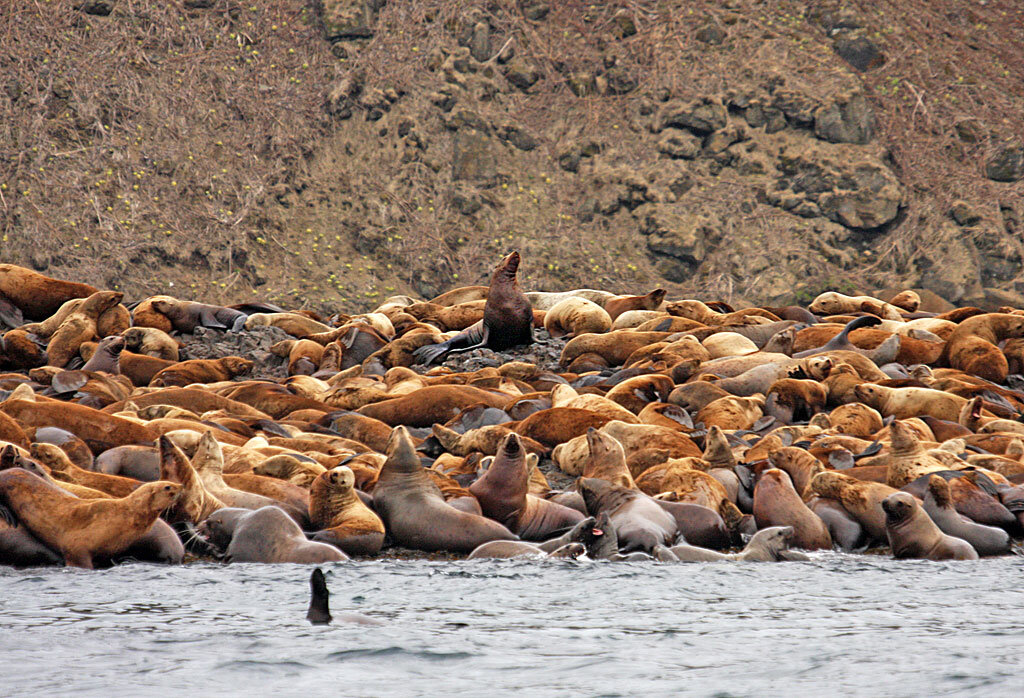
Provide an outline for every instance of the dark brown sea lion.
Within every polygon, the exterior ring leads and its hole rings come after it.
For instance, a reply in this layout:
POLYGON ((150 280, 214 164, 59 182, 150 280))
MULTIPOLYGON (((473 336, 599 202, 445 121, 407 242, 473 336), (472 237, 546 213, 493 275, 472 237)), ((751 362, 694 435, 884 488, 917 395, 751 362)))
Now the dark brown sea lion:
MULTIPOLYGON (((151 300, 150 306, 152 310, 166 317, 170 322, 172 328, 179 332, 192 334, 198 326, 217 329, 237 331, 242 329, 248 316, 242 312, 226 307, 188 301, 184 301, 169 297, 161 297, 151 300)), ((136 324, 140 324, 136 317, 136 324)))
POLYGON ((484 310, 483 319, 452 338, 437 345, 421 347, 414 352, 417 361, 428 365, 449 354, 465 352, 484 347, 499 351, 533 342, 533 312, 529 301, 518 286, 517 273, 521 256, 515 251, 502 260, 493 273, 484 310))
POLYGON ((820 517, 807 507, 794 488, 791 479, 785 471, 775 468, 762 472, 754 491, 753 504, 753 512, 759 528, 765 528, 771 526, 792 526, 794 530, 792 542, 794 546, 809 550, 827 550, 832 548, 832 540, 827 526, 820 517))
POLYGON ((216 512, 200 524, 198 531, 210 541, 223 541, 227 536, 231 540, 224 549, 226 561, 233 562, 276 563, 294 563, 303 564, 348 560, 343 552, 328 544, 307 540, 301 529, 290 516, 277 506, 272 505, 241 513, 229 508, 216 512))
POLYGON ((886 530, 893 554, 897 559, 920 558, 934 560, 977 560, 980 556, 967 541, 944 534, 921 507, 917 499, 905 492, 897 492, 885 498, 881 505, 886 515, 886 530))
POLYGON ((388 443, 387 460, 381 470, 373 490, 373 506, 383 520, 390 536, 399 545, 428 551, 447 550, 455 552, 470 552, 482 543, 492 540, 515 540, 516 536, 500 524, 487 518, 459 511, 447 504, 437 486, 432 482, 422 466, 408 431, 402 426, 396 427, 388 443))
POLYGON ((83 500, 67 493, 36 475, 20 468, 0 472, 0 504, 5 504, 39 540, 62 555, 67 565, 92 568, 96 557, 110 557, 123 552, 147 534, 161 512, 173 504, 179 495, 181 486, 168 482, 160 481, 143 485, 126 498, 83 500))
POLYGON ((249 372, 254 367, 254 361, 233 355, 217 359, 197 359, 176 363, 158 372, 150 382, 150 387, 182 387, 196 383, 210 383, 230 380, 235 377, 249 372))
POLYGON ((529 494, 530 471, 526 462, 526 453, 519 435, 510 432, 505 438, 497 452, 495 459, 485 473, 470 486, 469 490, 478 500, 484 515, 497 521, 524 540, 546 540, 554 533, 574 525, 584 518, 578 511, 529 494))
POLYGON ((82 368, 83 371, 105 372, 111 374, 121 374, 119 361, 122 352, 125 347, 125 340, 122 336, 113 335, 104 338, 99 342, 94 353, 82 368))
POLYGON ((354 488, 355 479, 352 470, 345 466, 339 466, 323 473, 314 480, 310 488, 309 505, 309 516, 312 527, 319 529, 312 539, 334 545, 350 555, 373 555, 379 552, 384 542, 385 528, 381 520, 356 494, 354 488))
POLYGON ((1006 555, 1010 552, 1011 540, 1009 534, 1001 528, 978 524, 959 513, 953 505, 949 483, 940 475, 931 475, 928 480, 928 487, 923 500, 923 509, 941 530, 945 534, 965 540, 972 545, 980 556, 1006 555))
MULTIPOLYGON (((55 279, 26 268, 11 264, 0 264, 0 297, 13 306, 27 318, 40 321, 55 313, 66 301, 78 298, 84 298, 96 293, 98 289, 86 284, 55 279)), ((22 325, 21 321, 7 323, 13 326, 22 325)), ((12 316, 10 320, 18 320, 12 316)))
POLYGON ((466 385, 438 385, 424 387, 409 394, 370 404, 360 407, 357 412, 381 421, 391 426, 430 427, 435 423, 443 424, 460 412, 468 407, 479 404, 501 408, 507 401, 507 396, 466 385))

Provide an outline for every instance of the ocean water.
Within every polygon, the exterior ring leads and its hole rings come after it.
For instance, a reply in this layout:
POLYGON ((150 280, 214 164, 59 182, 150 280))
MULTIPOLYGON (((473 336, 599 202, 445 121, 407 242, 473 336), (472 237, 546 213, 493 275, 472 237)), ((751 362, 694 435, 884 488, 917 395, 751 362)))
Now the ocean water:
POLYGON ((335 623, 312 627, 306 620, 311 566, 195 563, 177 568, 133 563, 105 571, 0 568, 0 693, 5 696, 40 695, 183 695, 422 696, 580 696, 688 695, 705 696, 862 696, 1021 695, 1020 659, 1024 652, 1024 558, 1015 556, 971 562, 896 561, 884 556, 819 553, 810 562, 669 564, 574 561, 459 561, 389 560, 325 565, 335 623), (374 627, 339 619, 347 611, 380 620, 374 627))

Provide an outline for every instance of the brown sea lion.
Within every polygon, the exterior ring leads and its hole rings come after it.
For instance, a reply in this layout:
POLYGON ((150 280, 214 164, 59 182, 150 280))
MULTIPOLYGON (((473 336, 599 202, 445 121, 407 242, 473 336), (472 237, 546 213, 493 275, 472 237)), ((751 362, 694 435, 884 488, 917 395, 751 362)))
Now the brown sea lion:
POLYGON ((944 534, 923 509, 916 498, 905 492, 897 492, 886 497, 881 504, 886 516, 886 531, 895 559, 917 558, 933 560, 977 560, 980 556, 967 541, 944 534))
MULTIPOLYGON (((217 329, 237 331, 242 329, 248 316, 243 312, 222 306, 180 300, 169 296, 165 296, 150 300, 150 309, 167 318, 172 328, 178 332, 192 334, 198 326, 217 329)), ((136 313, 135 324, 143 324, 138 321, 138 307, 136 313)))
POLYGON ((150 387, 184 387, 191 384, 200 383, 211 383, 230 380, 234 377, 248 373, 254 366, 253 360, 235 356, 230 356, 217 359, 196 359, 180 362, 159 371, 150 382, 150 387))
POLYGON ((52 335, 47 346, 47 365, 63 367, 77 354, 82 343, 92 340, 97 334, 97 323, 100 315, 120 303, 123 297, 122 292, 102 291, 93 294, 79 304, 52 335))
POLYGON ((152 445, 158 435, 146 426, 81 405, 56 401, 36 401, 17 399, 9 399, 0 405, 0 409, 26 427, 41 427, 57 425, 81 438, 96 455, 110 448, 128 444, 152 445))
POLYGON ((809 550, 827 550, 832 548, 832 541, 827 525, 812 511, 807 507, 795 489, 787 472, 774 468, 762 472, 755 488, 753 498, 753 512, 759 528, 771 526, 792 526, 794 530, 792 542, 797 547, 809 550))
POLYGON ((461 353, 480 348, 488 348, 498 351, 533 342, 533 312, 529 301, 518 286, 517 273, 520 262, 520 254, 516 250, 502 260, 493 273, 484 310, 483 319, 452 338, 434 346, 424 346, 414 352, 417 361, 428 365, 450 353, 461 353))
POLYGON ((926 388, 909 387, 905 388, 891 388, 879 385, 865 383, 854 387, 853 392, 857 399, 867 405, 876 409, 884 416, 892 416, 898 419, 904 419, 925 415, 948 421, 957 421, 962 409, 967 403, 966 399, 943 391, 926 388))
POLYGON ((863 481, 835 471, 826 471, 815 476, 811 483, 811 490, 820 497, 832 499, 838 502, 859 522, 872 541, 886 541, 885 513, 881 506, 881 501, 898 490, 880 483, 863 481))
POLYGON ((424 387, 412 393, 366 405, 355 410, 360 414, 374 418, 392 426, 430 427, 435 423, 444 424, 452 417, 468 407, 479 404, 501 408, 507 400, 507 396, 469 386, 459 385, 439 385, 424 387))
POLYGON ((192 524, 198 524, 226 505, 209 492, 204 486, 185 454, 165 436, 159 438, 159 479, 181 484, 181 494, 177 501, 165 512, 164 517, 171 523, 186 522, 192 524))
POLYGON ((309 516, 312 526, 319 529, 312 539, 334 545, 350 555, 373 555, 379 552, 384 542, 385 528, 381 520, 356 494, 354 488, 355 479, 352 470, 345 466, 339 466, 323 473, 314 480, 310 488, 309 507, 309 516))
POLYGON ((73 463, 61 448, 51 443, 32 443, 30 450, 31 457, 47 466, 55 480, 69 482, 81 485, 104 492, 114 497, 125 497, 129 495, 142 484, 140 481, 116 475, 110 475, 83 469, 73 463))
POLYGON ((614 296, 603 301, 602 306, 613 322, 623 313, 634 310, 657 310, 661 305, 666 294, 665 289, 658 288, 642 296, 614 296))
POLYGON ((997 527, 978 524, 959 513, 954 506, 949 484, 945 478, 937 475, 930 475, 928 482, 928 487, 924 497, 922 507, 928 515, 945 534, 965 540, 973 547, 980 556, 992 556, 1009 554, 1011 549, 1011 539, 1006 531, 997 527))
POLYGON ((927 451, 922 445, 918 436, 908 423, 897 420, 890 425, 891 446, 887 469, 886 484, 894 488, 900 488, 928 473, 952 469, 947 463, 927 451))
POLYGON ((394 429, 387 448, 387 460, 381 470, 373 490, 373 507, 381 517, 391 538, 399 545, 427 551, 447 550, 455 552, 470 552, 479 545, 490 540, 515 540, 516 536, 496 521, 459 511, 448 505, 423 468, 411 438, 405 427, 399 426, 394 429))
POLYGON ((6 505, 39 540, 62 555, 66 565, 93 568, 95 557, 110 557, 125 551, 148 533, 162 511, 172 505, 180 494, 180 485, 163 481, 144 484, 126 498, 82 500, 47 482, 38 476, 21 469, 0 472, 0 504, 6 505))
POLYGON ((663 341, 673 333, 669 332, 643 332, 627 329, 598 334, 587 334, 575 337, 564 346, 558 363, 563 367, 567 367, 576 359, 585 354, 598 354, 609 366, 621 366, 637 350, 650 344, 663 341))
POLYGON ((611 436, 592 427, 587 430, 587 441, 589 449, 589 458, 580 476, 587 478, 599 478, 630 489, 636 489, 636 484, 626 464, 625 453, 620 443, 611 436))
POLYGON ((120 357, 125 345, 124 337, 113 335, 102 339, 98 344, 95 351, 82 368, 83 372, 103 372, 111 374, 121 374, 120 357))
POLYGON ((150 327, 131 327, 122 333, 126 343, 125 348, 131 352, 165 360, 177 362, 180 358, 179 343, 162 330, 150 327))
MULTIPOLYGON (((11 264, 0 264, 0 298, 12 305, 27 318, 35 320, 42 320, 54 314, 66 301, 78 298, 86 298, 99 290, 86 284, 55 279, 26 268, 11 264)), ((8 325, 17 326, 23 324, 18 318, 11 317, 8 325)))
POLYGON ((674 517, 663 509, 655 500, 639 491, 625 488, 600 479, 582 478, 577 481, 577 488, 585 500, 588 512, 592 515, 607 513, 619 539, 619 544, 623 552, 637 550, 650 551, 657 545, 669 544, 674 540, 678 530, 678 525, 674 517))
POLYGON ((297 338, 303 338, 309 335, 330 331, 332 327, 299 313, 282 312, 280 313, 255 313, 248 315, 243 325, 245 330, 250 330, 258 326, 271 326, 276 327, 297 338))
POLYGON ((530 471, 520 437, 514 433, 510 433, 504 439, 493 462, 484 474, 468 488, 477 499, 484 515, 500 523, 524 540, 546 540, 554 533, 577 524, 583 517, 578 511, 529 494, 530 471))
POLYGON ((988 313, 968 318, 960 322, 946 343, 940 358, 941 363, 995 383, 1004 383, 1009 370, 1008 362, 1004 354, 998 349, 998 345, 1005 340, 1024 336, 1024 317, 1005 313, 988 313))

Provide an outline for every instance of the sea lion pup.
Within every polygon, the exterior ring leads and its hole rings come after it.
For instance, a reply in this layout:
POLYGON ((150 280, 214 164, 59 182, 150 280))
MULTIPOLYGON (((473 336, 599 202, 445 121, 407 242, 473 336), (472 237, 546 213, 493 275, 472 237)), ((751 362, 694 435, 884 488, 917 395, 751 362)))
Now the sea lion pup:
POLYGON ((902 321, 903 317, 898 308, 881 300, 867 296, 848 296, 835 292, 825 292, 816 297, 808 307, 809 312, 819 315, 840 315, 861 312, 870 313, 884 319, 902 321))
POLYGON ((394 429, 387 446, 387 459, 381 469, 373 493, 373 506, 384 522, 390 536, 398 545, 428 551, 470 552, 482 543, 492 540, 517 540, 516 536, 496 521, 480 516, 459 511, 446 503, 440 490, 423 468, 411 437, 405 427, 399 426, 394 429))
POLYGON ((916 558, 934 560, 977 560, 980 556, 967 541, 944 534, 925 512, 915 497, 905 492, 897 492, 885 498, 881 505, 886 515, 886 531, 894 557, 898 559, 916 558))
POLYGON ((837 501, 859 522, 872 541, 886 541, 885 513, 880 504, 884 499, 898 490, 880 483, 863 481, 835 471, 826 471, 817 475, 812 479, 810 487, 814 494, 837 501))
POLYGON ((125 348, 131 352, 165 360, 176 362, 180 359, 178 342, 165 332, 157 328, 145 327, 131 327, 122 333, 126 343, 125 348))
POLYGON ((312 526, 320 530, 313 536, 313 540, 332 544, 350 555, 373 555, 380 551, 384 541, 385 531, 384 524, 374 512, 364 504, 354 490, 354 475, 352 470, 345 466, 339 466, 321 474, 314 480, 310 489, 309 516, 312 526))
POLYGON ((584 498, 588 512, 592 514, 608 513, 624 552, 636 550, 650 551, 658 544, 666 544, 674 539, 678 531, 678 525, 674 517, 663 509, 654 499, 636 490, 631 490, 597 478, 580 478, 577 482, 577 488, 584 498))
POLYGON ((596 522, 595 517, 585 517, 564 534, 541 543, 530 543, 523 541, 491 541, 478 546, 466 559, 533 557, 578 557, 587 550, 585 546, 580 550, 568 546, 585 543, 592 538, 596 522))
POLYGON ((545 313, 544 327, 552 337, 573 336, 586 333, 601 333, 610 331, 612 327, 612 319, 604 308, 583 298, 573 297, 562 300, 545 313))
POLYGON ((77 355, 82 344, 93 339, 97 333, 97 323, 101 314, 120 303, 124 296, 121 292, 102 291, 93 294, 83 301, 68 316, 50 338, 46 351, 47 357, 47 365, 60 367, 64 367, 73 357, 77 355))
POLYGON ((832 549, 832 540, 827 526, 817 515, 806 506, 794 487, 788 474, 776 467, 762 472, 754 491, 753 502, 753 513, 759 528, 781 525, 794 527, 792 543, 797 547, 809 550, 832 549))
POLYGON ((159 371, 150 382, 150 387, 183 387, 197 383, 211 383, 230 380, 234 377, 248 373, 254 367, 254 361, 236 356, 229 356, 217 359, 196 359, 180 362, 159 371))
POLYGON ((573 526, 584 518, 578 511, 529 494, 530 471, 520 437, 514 433, 510 433, 505 438, 493 462, 484 474, 468 488, 477 499, 484 515, 500 523, 524 540, 545 540, 555 532, 573 526))
MULTIPOLYGON (((49 277, 27 268, 11 264, 0 264, 0 296, 27 318, 34 320, 43 320, 56 312, 66 301, 78 298, 85 298, 97 292, 97 289, 87 284, 65 281, 49 277)), ((13 326, 22 325, 21 321, 7 323, 13 326)))
POLYGON ((121 354, 125 347, 125 339, 118 335, 112 335, 102 339, 97 345, 92 357, 88 359, 81 370, 85 372, 103 372, 116 375, 121 373, 119 361, 121 354))
POLYGON ((488 348, 498 351, 533 342, 533 312, 530 303, 519 287, 517 279, 520 257, 518 252, 514 251, 502 260, 493 273, 485 306, 483 319, 452 338, 437 345, 421 347, 414 352, 417 362, 428 365, 452 353, 461 353, 481 348, 488 348))
POLYGON ((225 550, 225 560, 229 562, 282 563, 317 563, 348 560, 343 552, 328 544, 307 540, 298 524, 279 507, 271 505, 228 518, 221 512, 234 512, 232 509, 219 510, 202 522, 198 530, 212 541, 222 542, 228 536, 230 541, 225 550))
POLYGON ((62 555, 66 565, 92 569, 95 558, 112 557, 130 548, 149 532, 161 512, 173 504, 179 495, 181 486, 165 481, 146 483, 125 498, 81 500, 25 470, 13 469, 0 472, 0 504, 6 505, 39 540, 62 555))
POLYGON ((930 475, 928 482, 928 487, 925 494, 922 507, 943 533, 968 541, 980 556, 992 556, 1009 554, 1011 550, 1011 538, 1005 530, 992 526, 981 525, 958 513, 953 504, 949 484, 946 479, 938 475, 930 475))

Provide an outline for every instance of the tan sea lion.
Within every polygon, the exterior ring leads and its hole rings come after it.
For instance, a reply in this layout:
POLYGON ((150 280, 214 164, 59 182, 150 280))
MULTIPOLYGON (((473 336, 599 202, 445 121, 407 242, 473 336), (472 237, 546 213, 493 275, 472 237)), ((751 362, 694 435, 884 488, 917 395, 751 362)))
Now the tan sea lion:
POLYGON ((312 539, 334 545, 350 555, 374 555, 379 552, 384 542, 385 528, 381 520, 356 494, 354 488, 355 479, 352 470, 345 466, 339 466, 323 473, 316 478, 310 488, 309 507, 309 516, 312 526, 319 529, 312 539))
POLYGON ((559 302, 545 313, 544 327, 552 337, 559 337, 567 335, 574 336, 586 333, 601 333, 610 331, 612 327, 612 319, 607 311, 597 304, 580 297, 571 297, 559 302))
POLYGON ((77 354, 82 343, 92 340, 97 335, 97 325, 100 315, 121 302, 123 294, 119 292, 103 291, 93 294, 81 302, 68 316, 51 336, 46 350, 47 356, 47 365, 63 367, 77 354))
POLYGON ((916 498, 905 492, 897 492, 886 497, 881 504, 886 516, 886 531, 894 557, 898 559, 919 558, 933 560, 978 560, 978 554, 969 543, 961 539, 944 534, 925 512, 916 498))
POLYGON ((624 451, 621 444, 611 436, 592 427, 587 430, 587 441, 589 449, 589 458, 583 469, 581 476, 587 478, 599 478, 630 489, 636 489, 636 484, 626 464, 624 451))
POLYGON ((772 468, 761 473, 753 494, 753 511, 758 527, 763 528, 771 526, 792 526, 794 530, 792 542, 796 547, 812 550, 831 550, 832 541, 827 525, 812 511, 806 506, 794 487, 789 475, 783 470, 772 468))
POLYGON ((811 490, 819 496, 835 500, 841 504, 861 525, 870 538, 876 541, 886 541, 885 513, 881 506, 881 501, 898 490, 880 483, 863 481, 835 471, 825 471, 815 476, 811 482, 811 490))
POLYGON ((248 316, 243 325, 244 329, 250 330, 258 326, 271 326, 276 327, 297 338, 303 338, 313 334, 331 331, 331 327, 306 316, 296 313, 284 312, 280 313, 254 313, 248 316))
POLYGON ((179 360, 179 343, 162 330, 150 327, 132 327, 121 333, 126 342, 126 349, 134 353, 176 362, 179 360))
POLYGON ((254 367, 254 361, 233 355, 217 359, 196 359, 180 362, 159 371, 150 382, 150 387, 183 387, 197 383, 211 383, 230 380, 235 377, 249 372, 254 367))
POLYGON ((999 343, 1005 340, 1024 336, 1024 317, 1003 313, 988 313, 968 318, 960 322, 946 343, 939 361, 951 367, 996 383, 1004 383, 1009 369, 1006 357, 998 348, 999 343))

